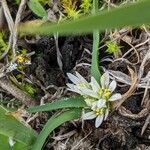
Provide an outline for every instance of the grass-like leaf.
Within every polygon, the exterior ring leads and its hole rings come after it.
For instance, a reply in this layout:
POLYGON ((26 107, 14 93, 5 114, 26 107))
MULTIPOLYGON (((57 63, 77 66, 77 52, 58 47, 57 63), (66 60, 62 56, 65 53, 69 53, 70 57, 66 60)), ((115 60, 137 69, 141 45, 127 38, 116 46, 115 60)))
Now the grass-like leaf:
POLYGON ((61 100, 56 101, 51 103, 47 103, 44 105, 32 107, 27 109, 27 111, 32 112, 39 112, 46 111, 50 111, 58 109, 68 108, 72 108, 70 107, 74 108, 77 107, 75 108, 85 107, 87 106, 83 98, 84 97, 80 97, 78 96, 76 97, 64 98, 61 100))
POLYGON ((11 137, 16 141, 20 142, 20 143, 24 144, 25 147, 29 147, 33 144, 35 140, 37 135, 35 131, 31 128, 26 126, 22 123, 19 121, 14 117, 8 113, 8 111, 1 106, 0 107, 0 135, 3 135, 7 137, 11 137))
POLYGON ((29 8, 33 11, 33 14, 34 12, 37 16, 42 17, 42 18, 47 16, 47 12, 46 11, 43 7, 38 0, 30 0, 28 3, 29 8))
POLYGON ((65 112, 59 115, 54 117, 54 116, 48 120, 48 121, 41 132, 37 138, 37 139, 33 146, 32 150, 41 150, 44 143, 49 134, 56 128, 62 124, 68 121, 80 118, 82 109, 80 108, 76 109, 78 108, 74 109, 73 109, 65 112))
POLYGON ((3 150, 30 150, 31 149, 31 145, 29 146, 24 144, 20 142, 15 142, 14 146, 12 147, 10 146, 8 142, 9 142, 9 137, 2 135, 0 135, 0 149, 3 150))
POLYGON ((100 30, 110 29, 133 25, 131 26, 138 26, 144 24, 149 24, 150 22, 150 14, 149 12, 150 0, 141 0, 141 1, 118 8, 110 10, 111 11, 105 11, 97 13, 96 14, 72 21, 68 21, 59 23, 60 24, 45 23, 42 25, 38 25, 37 20, 34 24, 34 22, 23 23, 25 24, 20 25, 19 30, 21 33, 28 34, 36 34, 47 35, 51 35, 56 32, 58 32, 60 36, 61 35, 65 35, 75 33, 77 34, 88 33, 92 32, 97 29, 100 30))

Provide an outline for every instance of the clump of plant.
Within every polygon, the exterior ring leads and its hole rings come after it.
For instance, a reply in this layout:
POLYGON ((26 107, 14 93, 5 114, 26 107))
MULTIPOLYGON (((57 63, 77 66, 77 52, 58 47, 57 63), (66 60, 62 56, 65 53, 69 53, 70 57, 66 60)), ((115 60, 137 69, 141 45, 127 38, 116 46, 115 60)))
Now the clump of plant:
POLYGON ((77 2, 79 1, 75 0, 61 0, 62 5, 64 9, 64 11, 67 15, 67 18, 76 19, 83 15, 84 15, 90 12, 92 5, 92 1, 90 0, 82 0, 80 5, 78 7, 77 2))
POLYGON ((20 50, 16 57, 16 59, 17 63, 21 65, 21 66, 24 65, 30 65, 31 63, 30 57, 27 55, 27 50, 25 49, 21 49, 23 50, 20 50))
POLYGON ((92 8, 92 0, 82 0, 82 2, 80 6, 81 9, 84 14, 85 14, 89 13, 92 8))
POLYGON ((114 54, 112 55, 118 56, 119 55, 121 51, 120 49, 121 47, 116 43, 118 42, 112 41, 107 41, 106 44, 107 47, 106 52, 110 53, 108 54, 114 54))
MULTIPOLYGON (((34 84, 29 83, 25 81, 24 82, 25 75, 20 73, 19 72, 16 76, 15 84, 16 82, 18 86, 19 85, 20 88, 30 95, 30 96, 35 97, 36 93, 37 95, 37 91, 36 88, 32 85, 34 84), (20 82, 16 81, 18 80, 22 82, 20 82)), ((19 71, 20 72, 24 72, 24 71, 27 66, 27 65, 31 65, 31 61, 29 55, 28 57, 27 50, 25 49, 21 49, 23 50, 20 50, 16 57, 17 68, 19 71)))

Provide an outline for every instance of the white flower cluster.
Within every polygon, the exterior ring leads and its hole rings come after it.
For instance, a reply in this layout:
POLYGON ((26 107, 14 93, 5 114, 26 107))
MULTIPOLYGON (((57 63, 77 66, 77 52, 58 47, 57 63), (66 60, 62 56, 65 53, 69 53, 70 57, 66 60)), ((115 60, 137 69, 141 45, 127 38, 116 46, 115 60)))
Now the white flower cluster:
POLYGON ((95 125, 95 127, 99 127, 103 121, 104 120, 106 120, 108 116, 111 104, 111 102, 121 99, 121 97, 122 97, 120 93, 117 93, 113 94, 117 84, 115 80, 114 80, 110 82, 109 72, 105 72, 101 77, 100 82, 100 86, 94 77, 91 77, 91 82, 89 83, 77 72, 76 71, 76 75, 74 75, 70 73, 67 74, 69 78, 73 83, 73 84, 68 83, 67 86, 68 86, 68 90, 71 91, 75 92, 83 96, 86 103, 88 107, 87 110, 91 110, 87 112, 83 111, 82 119, 84 120, 88 120, 96 118, 95 125))
POLYGON ((19 66, 15 63, 10 62, 10 64, 8 64, 8 66, 6 70, 6 73, 8 73, 18 68, 16 67, 19 66))

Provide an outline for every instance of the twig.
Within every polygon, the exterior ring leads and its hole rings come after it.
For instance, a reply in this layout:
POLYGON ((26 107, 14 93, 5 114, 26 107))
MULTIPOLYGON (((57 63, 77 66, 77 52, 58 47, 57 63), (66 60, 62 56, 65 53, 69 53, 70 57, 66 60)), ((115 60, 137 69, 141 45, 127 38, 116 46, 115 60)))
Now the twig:
POLYGON ((58 40, 58 33, 55 33, 54 36, 56 48, 57 56, 57 61, 60 69, 62 70, 63 66, 62 61, 62 56, 59 49, 58 40))
POLYGON ((11 81, 5 77, 4 77, 0 79, 0 87, 1 87, 5 90, 9 92, 11 94, 16 98, 21 101, 21 102, 27 106, 32 106, 36 104, 36 103, 35 99, 32 98, 24 92, 11 83, 11 81))
POLYGON ((121 100, 113 105, 115 106, 113 107, 116 107, 118 109, 125 100, 132 95, 132 94, 135 90, 139 81, 138 80, 136 72, 135 72, 130 68, 128 66, 128 69, 131 75, 132 83, 128 91, 123 95, 121 100))
POLYGON ((8 25, 10 31, 9 42, 8 46, 6 50, 2 55, 0 58, 0 59, 4 58, 7 54, 12 45, 13 39, 12 40, 13 34, 14 22, 9 10, 6 0, 2 0, 1 2, 4 14, 8 25))
POLYGON ((10 13, 6 0, 2 0, 1 2, 4 13, 7 21, 10 32, 13 33, 14 23, 13 19, 10 13))
POLYGON ((3 10, 2 6, 0 6, 0 32, 4 27, 6 22, 3 10))
MULTIPOLYGON (((126 41, 126 43, 132 47, 132 49, 131 49, 125 53, 122 57, 123 58, 133 50, 134 50, 137 56, 137 60, 138 59, 136 63, 131 63, 134 65, 138 64, 140 60, 140 57, 137 51, 137 50, 133 45, 126 41)), ((132 56, 131 54, 130 58, 132 56)))
POLYGON ((16 17, 13 30, 13 47, 12 45, 13 52, 13 56, 15 59, 16 54, 16 50, 17 38, 18 34, 17 31, 17 27, 21 19, 22 13, 25 7, 27 0, 21 0, 21 3, 20 3, 18 11, 16 17))
POLYGON ((125 107, 122 106, 119 108, 119 112, 122 116, 127 117, 133 119, 137 119, 145 117, 148 113, 148 109, 146 108, 142 109, 138 114, 133 114, 129 109, 128 111, 125 107))

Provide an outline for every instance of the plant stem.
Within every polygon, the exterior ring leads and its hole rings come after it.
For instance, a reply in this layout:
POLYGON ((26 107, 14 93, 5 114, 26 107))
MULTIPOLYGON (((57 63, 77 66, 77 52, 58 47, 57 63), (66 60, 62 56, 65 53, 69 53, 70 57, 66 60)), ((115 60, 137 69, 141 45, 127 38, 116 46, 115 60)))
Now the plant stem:
MULTIPOLYGON (((91 70, 91 74, 97 81, 99 84, 101 73, 100 75, 99 64, 99 30, 95 29, 93 32, 93 41, 92 56, 92 63, 91 70)), ((92 13, 95 14, 96 14, 96 13, 98 10, 98 0, 93 0, 93 8, 92 13)))

